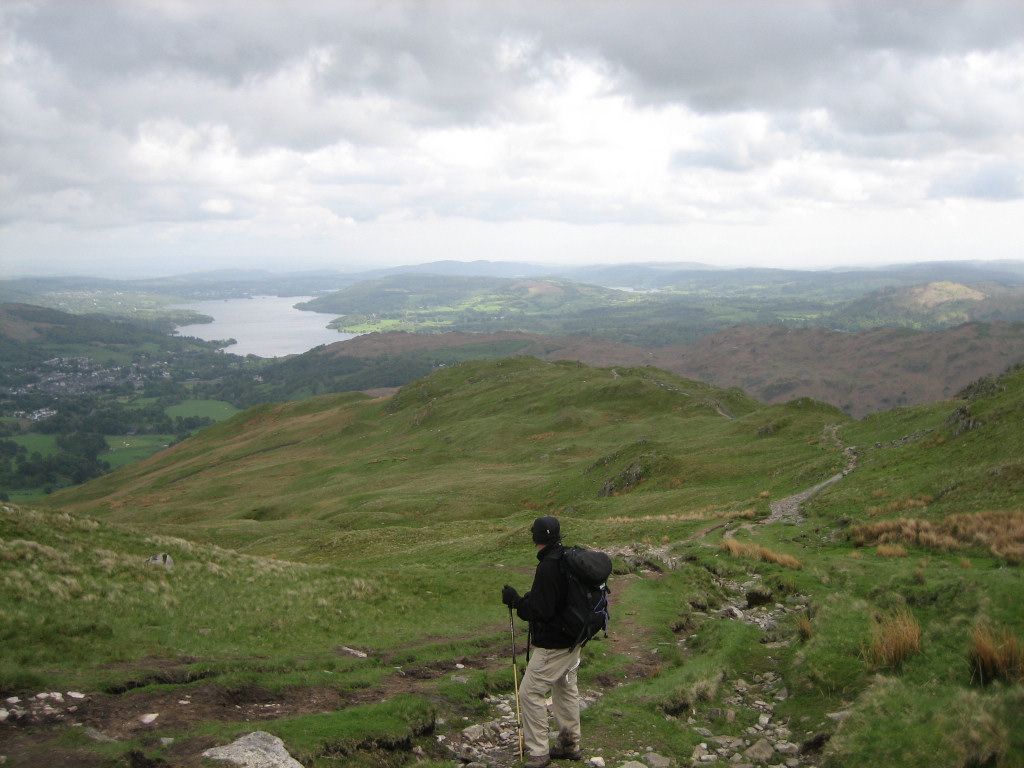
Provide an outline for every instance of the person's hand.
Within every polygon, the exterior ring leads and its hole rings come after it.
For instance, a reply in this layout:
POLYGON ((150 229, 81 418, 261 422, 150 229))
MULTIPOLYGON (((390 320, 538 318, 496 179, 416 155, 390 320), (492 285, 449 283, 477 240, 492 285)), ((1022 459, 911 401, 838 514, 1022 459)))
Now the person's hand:
POLYGON ((520 600, 520 597, 516 589, 509 585, 504 585, 502 592, 502 602, 507 606, 511 608, 516 608, 520 600))

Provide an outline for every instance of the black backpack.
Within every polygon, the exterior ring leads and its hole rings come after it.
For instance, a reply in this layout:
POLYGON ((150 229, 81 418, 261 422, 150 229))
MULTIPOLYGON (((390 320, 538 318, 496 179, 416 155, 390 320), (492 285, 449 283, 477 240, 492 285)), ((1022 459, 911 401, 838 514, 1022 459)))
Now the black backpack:
POLYGON ((566 601, 558 620, 564 632, 575 639, 574 646, 583 646, 601 630, 606 638, 610 619, 607 580, 612 570, 612 559, 604 552, 575 546, 564 549, 560 558, 560 568, 567 580, 567 592, 566 601))

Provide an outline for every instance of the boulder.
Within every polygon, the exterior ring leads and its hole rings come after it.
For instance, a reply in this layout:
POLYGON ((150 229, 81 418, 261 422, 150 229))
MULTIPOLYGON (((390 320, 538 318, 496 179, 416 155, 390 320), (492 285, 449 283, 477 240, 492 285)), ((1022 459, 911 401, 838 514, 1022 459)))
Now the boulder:
POLYGON ((241 768, 303 768, 300 763, 290 756, 281 739, 267 732, 257 731, 242 737, 228 745, 205 750, 201 755, 205 758, 228 762, 241 768))
POLYGON ((761 738, 745 751, 743 755, 755 762, 766 763, 774 756, 775 751, 771 744, 766 739, 761 738))
POLYGON ((172 570, 174 566, 174 562, 171 556, 166 553, 159 553, 148 558, 146 562, 149 565, 164 568, 168 570, 172 570))
POLYGON ((644 756, 644 760, 650 768, 670 768, 672 761, 671 759, 654 752, 650 752, 644 756))

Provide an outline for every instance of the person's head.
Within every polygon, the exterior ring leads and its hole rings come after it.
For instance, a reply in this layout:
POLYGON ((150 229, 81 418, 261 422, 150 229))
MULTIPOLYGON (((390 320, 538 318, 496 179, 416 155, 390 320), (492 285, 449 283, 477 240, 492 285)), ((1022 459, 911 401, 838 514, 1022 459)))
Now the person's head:
POLYGON ((560 529, 560 525, 558 519, 552 516, 543 516, 537 518, 533 523, 531 530, 533 542, 539 547, 543 547, 557 543, 561 540, 560 529))

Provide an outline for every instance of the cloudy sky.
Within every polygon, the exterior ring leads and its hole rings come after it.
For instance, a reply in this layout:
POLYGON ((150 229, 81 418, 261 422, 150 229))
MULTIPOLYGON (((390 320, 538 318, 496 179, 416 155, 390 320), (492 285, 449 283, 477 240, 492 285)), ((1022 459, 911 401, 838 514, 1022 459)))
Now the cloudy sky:
POLYGON ((796 0, 466 2, 147 0, 42 2, 3 0, 0 17, 0 273, 160 274, 225 267, 338 268, 456 258, 560 263, 687 260, 726 265, 822 266, 939 259, 1024 257, 1024 3, 987 1, 796 0))

